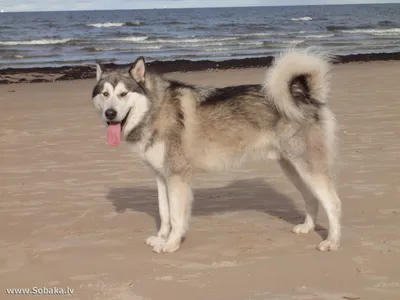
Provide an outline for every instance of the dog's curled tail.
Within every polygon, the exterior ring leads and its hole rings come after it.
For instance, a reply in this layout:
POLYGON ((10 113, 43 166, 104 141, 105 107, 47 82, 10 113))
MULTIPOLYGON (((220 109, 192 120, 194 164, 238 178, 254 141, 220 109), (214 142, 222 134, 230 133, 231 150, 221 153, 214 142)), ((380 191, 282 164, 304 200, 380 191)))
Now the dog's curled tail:
POLYGON ((266 94, 273 103, 278 111, 282 116, 294 121, 302 121, 305 117, 304 110, 304 105, 310 105, 319 106, 326 102, 329 90, 329 81, 328 76, 330 72, 332 56, 315 48, 299 49, 291 48, 281 54, 274 59, 272 66, 268 69, 264 86, 266 94))

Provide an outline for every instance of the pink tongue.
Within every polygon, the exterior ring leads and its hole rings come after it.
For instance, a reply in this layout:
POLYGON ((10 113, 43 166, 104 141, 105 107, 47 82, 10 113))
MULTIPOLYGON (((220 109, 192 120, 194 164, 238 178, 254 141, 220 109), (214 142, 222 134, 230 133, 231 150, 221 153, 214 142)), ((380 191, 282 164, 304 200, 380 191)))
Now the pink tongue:
POLYGON ((108 143, 110 146, 114 146, 114 147, 119 145, 121 141, 121 124, 111 124, 108 126, 107 133, 108 143))

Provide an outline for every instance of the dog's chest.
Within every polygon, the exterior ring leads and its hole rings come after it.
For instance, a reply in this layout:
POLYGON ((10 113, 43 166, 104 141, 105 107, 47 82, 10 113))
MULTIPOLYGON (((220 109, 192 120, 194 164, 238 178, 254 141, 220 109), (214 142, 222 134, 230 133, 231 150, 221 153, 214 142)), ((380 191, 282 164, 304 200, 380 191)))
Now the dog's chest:
POLYGON ((161 141, 157 141, 150 146, 145 146, 148 144, 146 143, 141 142, 138 146, 138 151, 140 158, 148 164, 155 170, 162 173, 164 169, 165 163, 165 158, 166 150, 165 143, 161 141))

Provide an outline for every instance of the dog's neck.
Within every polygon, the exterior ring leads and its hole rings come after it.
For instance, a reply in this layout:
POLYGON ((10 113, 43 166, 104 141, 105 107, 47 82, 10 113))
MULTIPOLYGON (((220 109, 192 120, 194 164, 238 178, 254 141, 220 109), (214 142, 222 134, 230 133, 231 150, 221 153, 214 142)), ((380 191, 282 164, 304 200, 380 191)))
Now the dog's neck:
POLYGON ((129 142, 127 143, 133 143, 131 144, 137 143, 141 141, 144 134, 143 135, 145 128, 145 120, 142 120, 140 123, 128 132, 125 135, 125 141, 129 142))

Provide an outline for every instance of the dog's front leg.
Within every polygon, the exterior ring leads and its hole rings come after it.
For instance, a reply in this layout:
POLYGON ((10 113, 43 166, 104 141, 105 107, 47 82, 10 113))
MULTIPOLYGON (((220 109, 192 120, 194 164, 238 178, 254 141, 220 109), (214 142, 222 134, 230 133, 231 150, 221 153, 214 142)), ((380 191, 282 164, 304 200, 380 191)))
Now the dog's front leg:
POLYGON ((154 246, 153 250, 158 253, 165 252, 174 252, 179 249, 182 239, 187 232, 188 228, 188 225, 191 213, 191 207, 193 199, 192 189, 186 181, 180 175, 175 175, 166 179, 169 204, 170 219, 172 227, 171 232, 166 242, 158 245, 154 246))
POLYGON ((160 219, 161 223, 157 236, 151 236, 146 239, 146 244, 153 247, 162 244, 166 242, 170 233, 171 227, 169 207, 169 203, 168 199, 167 188, 165 179, 159 175, 157 175, 158 202, 160 219))

